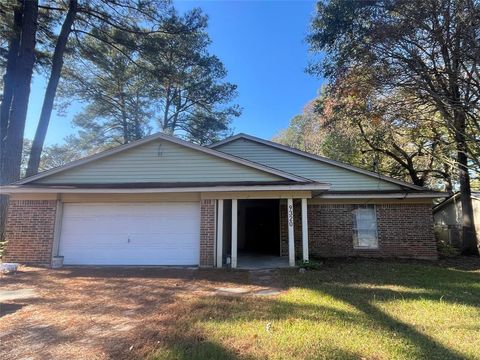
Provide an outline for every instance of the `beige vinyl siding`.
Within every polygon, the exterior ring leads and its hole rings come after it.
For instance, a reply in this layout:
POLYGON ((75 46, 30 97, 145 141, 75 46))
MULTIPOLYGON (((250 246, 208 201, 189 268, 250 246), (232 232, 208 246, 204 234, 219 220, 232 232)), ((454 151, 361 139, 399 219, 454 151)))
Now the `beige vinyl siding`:
POLYGON ((435 212, 434 213, 434 223, 437 225, 447 226, 450 225, 460 225, 461 207, 461 203, 459 198, 456 198, 448 204, 443 207, 435 212))
POLYGON ((314 180, 331 184, 331 191, 340 191, 385 190, 398 190, 402 187, 393 183, 362 174, 346 169, 282 150, 249 140, 245 139, 238 139, 219 146, 214 149, 284 171, 314 180))
POLYGON ((188 182, 243 181, 276 181, 285 179, 271 174, 204 153, 166 141, 159 140, 147 143, 77 167, 66 170, 38 180, 38 183, 58 184, 65 183, 82 183, 87 184, 91 183, 162 182, 188 182))
MULTIPOLYGON (((440 225, 461 225, 461 220, 462 208, 460 196, 455 196, 453 200, 448 204, 442 207, 434 212, 434 220, 435 224, 440 225)), ((471 198, 472 203, 474 218, 474 223, 477 230, 480 234, 480 200, 475 197, 471 198)))
POLYGON ((477 238, 480 238, 480 200, 478 199, 472 199, 474 214, 474 223, 477 235, 477 238))

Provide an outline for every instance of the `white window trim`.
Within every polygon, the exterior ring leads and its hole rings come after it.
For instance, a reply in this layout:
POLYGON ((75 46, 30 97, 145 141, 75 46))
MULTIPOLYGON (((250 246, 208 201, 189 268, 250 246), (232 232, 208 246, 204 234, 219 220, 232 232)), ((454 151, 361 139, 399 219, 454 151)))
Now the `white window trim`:
POLYGON ((353 216, 355 217, 353 224, 353 245, 354 249, 363 250, 378 250, 379 248, 378 228, 377 213, 376 205, 372 204, 368 205, 366 204, 364 205, 355 205, 355 208, 353 212, 353 216), (369 208, 369 207, 373 208, 373 209, 375 216, 374 215, 375 223, 375 232, 376 246, 366 246, 358 245, 358 234, 357 221, 356 216, 357 218, 357 214, 356 210, 363 207, 364 208, 369 208))

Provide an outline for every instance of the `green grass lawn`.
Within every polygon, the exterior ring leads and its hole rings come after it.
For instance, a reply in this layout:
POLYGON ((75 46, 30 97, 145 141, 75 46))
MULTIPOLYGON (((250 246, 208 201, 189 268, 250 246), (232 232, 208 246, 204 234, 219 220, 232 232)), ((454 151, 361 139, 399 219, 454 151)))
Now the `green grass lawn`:
POLYGON ((287 291, 278 297, 217 297, 209 296, 187 300, 179 310, 171 329, 161 344, 161 348, 151 355, 151 359, 480 359, 480 270, 460 270, 426 263, 374 261, 365 260, 348 262, 328 262, 319 270, 308 271, 302 274, 291 270, 281 271, 275 275, 287 291))

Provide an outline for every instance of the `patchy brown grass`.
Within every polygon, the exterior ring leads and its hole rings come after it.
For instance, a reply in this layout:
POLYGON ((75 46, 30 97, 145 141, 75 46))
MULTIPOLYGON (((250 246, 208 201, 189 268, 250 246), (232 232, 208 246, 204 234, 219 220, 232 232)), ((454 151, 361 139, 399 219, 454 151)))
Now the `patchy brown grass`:
POLYGON ((0 310, 0 359, 33 358, 38 359, 257 359, 480 359, 480 259, 460 259, 434 264, 427 262, 365 260, 327 261, 320 270, 300 274, 294 270, 284 270, 272 273, 218 270, 111 268, 77 268, 57 270, 22 268, 19 274, 0 277, 0 290, 34 289, 38 297, 12 301, 0 310), (226 296, 218 292, 218 288, 241 287, 254 292, 269 285, 285 289, 281 295, 264 297, 244 296, 226 296))
POLYGON ((35 359, 67 358, 78 359, 129 359, 140 358, 149 353, 170 336, 178 318, 184 316, 192 299, 215 295, 216 289, 238 286, 254 291, 265 288, 260 284, 254 284, 249 273, 198 269, 120 268, 83 268, 52 270, 37 268, 22 267, 20 273, 0 277, 0 290, 34 289, 37 296, 33 298, 8 301, 0 306, 0 354, 2 359, 18 359, 24 357, 35 359))

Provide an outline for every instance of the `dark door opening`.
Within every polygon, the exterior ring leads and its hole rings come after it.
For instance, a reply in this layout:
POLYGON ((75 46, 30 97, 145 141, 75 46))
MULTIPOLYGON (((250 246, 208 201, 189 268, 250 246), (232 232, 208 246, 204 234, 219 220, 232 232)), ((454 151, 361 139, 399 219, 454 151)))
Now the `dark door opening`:
POLYGON ((240 200, 238 205, 239 209, 239 223, 238 252, 280 256, 280 250, 279 212, 279 200, 240 200))

